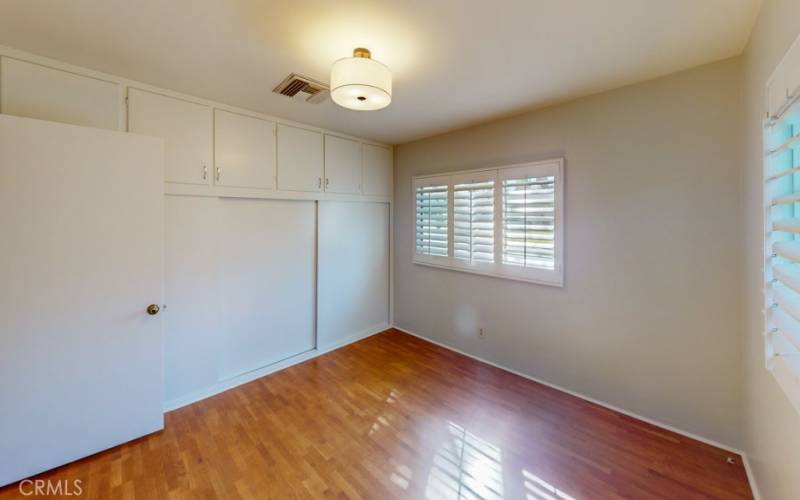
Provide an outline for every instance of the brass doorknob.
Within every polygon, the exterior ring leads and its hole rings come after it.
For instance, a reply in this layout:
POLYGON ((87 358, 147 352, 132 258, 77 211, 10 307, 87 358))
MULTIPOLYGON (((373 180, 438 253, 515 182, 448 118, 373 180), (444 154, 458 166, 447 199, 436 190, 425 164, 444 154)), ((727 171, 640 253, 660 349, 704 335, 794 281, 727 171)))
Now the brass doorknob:
POLYGON ((160 311, 160 307, 155 304, 151 304, 147 307, 146 312, 150 315, 156 315, 160 311))

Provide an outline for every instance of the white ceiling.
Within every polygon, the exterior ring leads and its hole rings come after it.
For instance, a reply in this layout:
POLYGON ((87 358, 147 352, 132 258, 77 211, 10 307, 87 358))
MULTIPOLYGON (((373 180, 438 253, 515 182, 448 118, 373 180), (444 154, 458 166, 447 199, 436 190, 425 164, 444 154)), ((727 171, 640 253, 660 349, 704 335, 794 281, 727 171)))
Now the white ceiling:
POLYGON ((314 0, 292 1, 226 0, 2 0, 0 7, 0 43, 59 60, 248 109, 395 144, 648 79, 739 54, 746 43, 762 0, 399 0, 388 1, 314 0), (369 47, 375 58, 387 64, 395 74, 393 102, 386 110, 358 113, 340 108, 329 100, 317 106, 270 93, 273 87, 292 71, 327 82, 330 65, 337 58, 349 56, 355 46, 369 47))

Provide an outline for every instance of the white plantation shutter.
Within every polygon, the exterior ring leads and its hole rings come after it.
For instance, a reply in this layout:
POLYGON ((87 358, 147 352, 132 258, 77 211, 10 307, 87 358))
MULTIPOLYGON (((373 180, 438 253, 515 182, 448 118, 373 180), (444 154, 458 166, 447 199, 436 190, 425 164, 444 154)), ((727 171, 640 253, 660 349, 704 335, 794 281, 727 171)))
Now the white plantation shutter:
POLYGON ((490 171, 463 175, 453 176, 453 254, 455 258, 473 262, 494 262, 494 248, 495 216, 494 212, 495 198, 495 185, 496 171, 490 171))
MULTIPOLYGON (((800 103, 796 102, 800 90, 798 86, 794 99, 790 96, 779 102, 773 98, 774 114, 766 121, 764 136, 765 157, 764 162, 764 171, 765 287, 765 349, 767 365, 795 407, 800 413, 800 103)), ((791 93, 780 92, 777 96, 781 98, 791 93)))
POLYGON ((512 269, 519 269, 518 273, 531 279, 560 285, 562 280, 563 190, 563 166, 561 161, 549 161, 499 169, 499 179, 501 190, 502 255, 501 262, 512 269))
POLYGON ((563 238, 564 228, 563 205, 563 158, 545 161, 487 169, 464 171, 445 176, 423 176, 414 178, 416 232, 414 263, 536 283, 563 286, 563 238))
POLYGON ((504 264, 528 267, 535 267, 553 270, 555 266, 555 175, 537 176, 530 173, 520 172, 514 177, 505 178, 502 182, 503 234, 502 258, 504 264))
POLYGON ((448 216, 449 178, 430 178, 415 183, 415 226, 416 230, 415 241, 415 254, 423 256, 431 256, 448 257, 448 216))

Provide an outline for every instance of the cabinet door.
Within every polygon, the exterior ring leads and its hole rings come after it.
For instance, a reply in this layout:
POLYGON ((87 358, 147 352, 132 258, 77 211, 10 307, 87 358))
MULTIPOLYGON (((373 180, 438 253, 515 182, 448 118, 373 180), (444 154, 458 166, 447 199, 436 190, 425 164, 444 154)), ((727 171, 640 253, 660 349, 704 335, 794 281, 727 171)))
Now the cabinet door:
POLYGON ((214 113, 214 130, 215 184, 221 186, 274 189, 276 174, 276 150, 275 123, 268 121, 217 109, 214 113))
POLYGON ((119 115, 121 100, 120 86, 116 83, 79 75, 31 63, 5 57, 0 57, 0 109, 2 113, 45 120, 119 131, 120 124, 119 115))
POLYGON ((277 139, 278 147, 277 156, 278 178, 278 187, 283 190, 306 191, 322 191, 324 166, 323 149, 323 133, 280 124, 277 128, 277 139))
POLYGON ((363 147, 363 192, 365 195, 388 196, 392 196, 392 150, 388 148, 364 144, 363 147))
POLYGON ((356 194, 361 193, 362 171, 362 159, 361 146, 360 142, 328 135, 325 135, 325 192, 356 194))
POLYGON ((201 185, 209 185, 211 176, 212 144, 212 112, 211 107, 137 89, 130 88, 128 94, 128 128, 130 132, 159 137, 165 140, 165 181, 170 182, 201 185))

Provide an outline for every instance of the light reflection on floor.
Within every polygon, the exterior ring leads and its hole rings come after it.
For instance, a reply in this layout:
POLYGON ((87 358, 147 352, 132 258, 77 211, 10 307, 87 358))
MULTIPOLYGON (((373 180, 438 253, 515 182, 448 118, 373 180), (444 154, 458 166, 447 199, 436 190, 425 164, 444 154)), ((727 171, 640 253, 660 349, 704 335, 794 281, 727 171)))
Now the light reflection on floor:
POLYGON ((447 438, 434 458, 425 491, 426 498, 431 499, 453 498, 458 499, 503 499, 503 480, 500 448, 476 436, 457 424, 449 421, 447 438))
POLYGON ((526 496, 527 500, 576 500, 576 499, 560 490, 528 471, 523 469, 524 484, 526 489, 526 496))
POLYGON ((396 485, 407 490, 412 477, 412 472, 410 468, 404 465, 395 465, 395 469, 390 476, 390 480, 396 485))
MULTIPOLYGON (((432 500, 447 499, 481 499, 492 500, 505 498, 503 484, 502 452, 500 448, 470 432, 465 428, 448 420, 445 437, 434 457, 425 486, 425 498, 432 500)), ((525 500, 576 500, 576 498, 559 489, 526 469, 522 469, 519 479, 524 488, 525 500)), ((393 461, 393 470, 389 478, 392 484, 407 492, 414 491, 411 484, 413 476, 412 470, 407 466, 393 461)), ((391 429, 391 413, 385 412, 378 416, 369 432, 371 436, 383 427, 391 429)), ((385 401, 390 404, 397 403, 400 394, 393 389, 385 401)), ((514 493, 508 493, 516 497, 521 492, 513 487, 514 493)))

